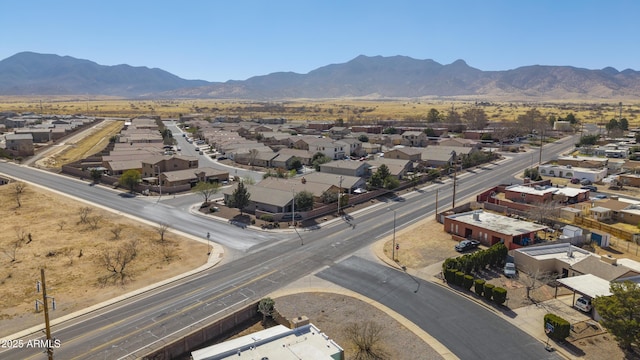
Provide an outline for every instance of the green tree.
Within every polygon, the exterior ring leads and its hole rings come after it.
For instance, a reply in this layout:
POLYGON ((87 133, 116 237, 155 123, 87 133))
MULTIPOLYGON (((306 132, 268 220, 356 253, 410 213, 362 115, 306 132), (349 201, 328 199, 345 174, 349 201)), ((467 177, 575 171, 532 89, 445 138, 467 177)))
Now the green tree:
POLYGON ((397 134, 398 132, 398 131, 395 127, 391 126, 392 127, 388 127, 383 130, 383 134, 397 134))
POLYGON ((294 198, 295 200, 295 206, 296 210, 301 211, 307 211, 312 209, 313 207, 314 200, 314 196, 311 192, 307 191, 301 191, 296 194, 294 198))
POLYGON ((392 176, 389 176, 384 179, 383 185, 385 189, 391 190, 396 188, 400 185, 399 180, 392 176))
POLYGON ((358 140, 361 142, 366 143, 364 142, 369 142, 369 139, 367 135, 363 134, 361 134, 360 136, 359 134, 358 140))
POLYGON ((617 119, 611 119, 605 126, 606 130, 608 131, 612 131, 620 128, 620 125, 617 119))
POLYGON ((593 301, 596 310, 602 319, 601 324, 608 329, 610 333, 614 335, 624 349, 630 349, 632 344, 640 342, 640 287, 638 284, 628 281, 622 282, 611 282, 610 287, 611 296, 598 296, 593 301))
POLYGON ((242 215, 245 207, 249 205, 250 199, 250 194, 245 186, 243 181, 240 181, 229 199, 228 207, 236 208, 240 210, 240 215, 242 215))
POLYGON ((339 118, 334 121, 334 126, 340 127, 344 127, 344 120, 341 118, 339 118))
POLYGON ((535 131, 542 135, 546 130, 549 126, 547 121, 540 111, 534 108, 529 110, 524 114, 518 116, 516 121, 521 128, 526 130, 527 133, 531 133, 535 131))
POLYGON ((141 174, 138 170, 132 169, 124 172, 119 179, 119 183, 123 185, 127 188, 133 193, 136 187, 140 182, 141 180, 141 174))
POLYGON ((289 166, 290 166, 290 169, 298 170, 302 168, 303 166, 302 162, 299 157, 294 157, 291 162, 289 166))
POLYGON ((217 183, 212 183, 199 181, 191 190, 192 192, 200 195, 204 199, 204 203, 208 203, 210 198, 218 192, 221 186, 217 183))
POLYGON ((619 126, 621 130, 627 131, 629 126, 628 120, 625 118, 621 118, 619 122, 619 126))
POLYGON ((466 110, 463 112, 462 117, 466 122, 469 128, 479 130, 484 129, 488 123, 488 119, 485 111, 481 108, 474 107, 466 110))
POLYGON ((429 137, 435 137, 437 136, 433 128, 429 127, 422 131, 429 137))
POLYGON ((390 176, 390 171, 387 165, 385 164, 381 164, 383 165, 380 165, 376 172, 378 173, 383 180, 390 176))
POLYGON ((90 170, 90 175, 93 181, 93 183, 98 183, 100 180, 102 176, 102 171, 95 168, 94 168, 90 170))
POLYGON ((262 322, 264 326, 265 322, 266 324, 266 318, 272 316, 275 306, 275 302, 272 298, 268 297, 261 299, 259 303, 258 304, 258 312, 262 314, 263 316, 262 322))
POLYGON ((321 153, 317 153, 313 158, 312 165, 316 171, 320 171, 320 167, 322 164, 330 162, 332 159, 329 157, 321 153), (318 158, 317 156, 318 154, 322 155, 318 158))
POLYGON ((595 134, 591 134, 591 135, 582 135, 578 144, 580 146, 591 146, 596 145, 599 138, 599 135, 595 134))
POLYGON ((565 118, 564 120, 569 122, 569 123, 573 125, 578 123, 578 120, 573 113, 569 113, 565 118))
POLYGON ((431 108, 427 114, 427 115, 426 119, 428 123, 438 123, 442 120, 440 112, 436 109, 435 108, 431 108))
POLYGON ((381 175, 377 172, 376 172, 372 174, 368 181, 370 187, 374 189, 382 188, 384 179, 379 176, 381 175))

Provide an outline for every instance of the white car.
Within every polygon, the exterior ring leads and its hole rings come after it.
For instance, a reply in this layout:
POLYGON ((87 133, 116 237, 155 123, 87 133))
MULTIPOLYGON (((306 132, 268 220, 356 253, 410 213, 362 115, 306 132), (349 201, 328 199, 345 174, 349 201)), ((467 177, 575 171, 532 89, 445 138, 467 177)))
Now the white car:
POLYGON ((584 312, 590 312, 592 309, 591 299, 584 297, 580 297, 580 298, 576 300, 575 307, 584 312))
POLYGON ((509 262, 505 264, 504 269, 504 275, 507 277, 515 277, 517 272, 515 264, 511 262, 509 262))

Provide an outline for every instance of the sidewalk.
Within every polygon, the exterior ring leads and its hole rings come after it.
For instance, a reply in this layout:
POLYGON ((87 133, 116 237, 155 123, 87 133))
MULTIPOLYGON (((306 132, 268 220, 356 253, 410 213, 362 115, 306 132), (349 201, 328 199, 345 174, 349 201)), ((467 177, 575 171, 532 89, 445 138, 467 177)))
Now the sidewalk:
MULTIPOLYGON (((155 283, 108 300, 83 309, 61 317, 51 320, 50 325, 54 326, 84 315, 91 313, 107 306, 115 304, 128 299, 132 297, 140 295, 155 289, 159 287, 179 281, 187 277, 209 269, 218 264, 224 258, 224 248, 216 243, 211 242, 212 246, 207 263, 197 268, 190 271, 159 282, 155 283)), ((43 330, 43 325, 41 324, 7 336, 7 339, 18 339, 32 334, 39 333, 43 330)), ((196 241, 204 242, 203 240, 181 232, 181 236, 189 237, 196 241)))

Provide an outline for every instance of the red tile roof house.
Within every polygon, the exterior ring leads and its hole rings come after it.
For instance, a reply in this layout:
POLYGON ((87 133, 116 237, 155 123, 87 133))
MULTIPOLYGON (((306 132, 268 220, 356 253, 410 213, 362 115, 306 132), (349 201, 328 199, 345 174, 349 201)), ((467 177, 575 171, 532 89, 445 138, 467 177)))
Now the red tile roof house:
POLYGON ((515 249, 529 245, 534 244, 535 234, 539 231, 546 229, 546 226, 491 213, 480 210, 467 212, 446 216, 444 220, 444 230, 452 235, 455 240, 472 239, 480 241, 483 245, 490 246, 502 241, 509 250, 515 249))

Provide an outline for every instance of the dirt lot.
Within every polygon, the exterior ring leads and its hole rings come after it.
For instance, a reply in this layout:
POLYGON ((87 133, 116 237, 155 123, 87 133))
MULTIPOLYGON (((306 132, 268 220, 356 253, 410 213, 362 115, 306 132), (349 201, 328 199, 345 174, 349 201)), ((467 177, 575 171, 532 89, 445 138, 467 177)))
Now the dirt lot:
POLYGON ((206 262, 206 252, 201 251, 206 244, 183 238, 169 232, 165 234, 164 241, 160 241, 160 235, 154 226, 142 224, 125 217, 81 203, 28 184, 20 199, 21 204, 18 208, 13 184, 0 187, 0 245, 0 335, 7 335, 44 322, 42 313, 35 313, 34 304, 36 299, 41 299, 41 294, 36 293, 36 281, 40 279, 40 268, 46 269, 47 294, 55 298, 58 308, 50 313, 53 319, 196 268, 206 262), (137 242, 135 258, 126 266, 124 283, 104 266, 104 255, 123 248, 133 241, 137 242), (83 208, 89 209, 86 223, 82 223, 80 213, 83 208), (118 240, 112 231, 120 231, 118 240))

